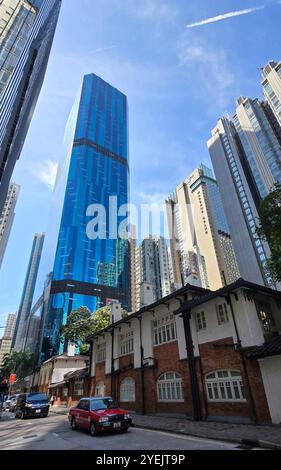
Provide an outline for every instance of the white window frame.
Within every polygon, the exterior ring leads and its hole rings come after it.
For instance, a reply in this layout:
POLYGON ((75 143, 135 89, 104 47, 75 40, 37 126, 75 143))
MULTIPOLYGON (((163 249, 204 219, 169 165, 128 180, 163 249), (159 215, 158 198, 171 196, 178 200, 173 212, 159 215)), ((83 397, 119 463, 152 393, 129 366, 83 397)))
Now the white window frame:
POLYGON ((83 397, 84 393, 84 380, 82 379, 78 380, 77 379, 74 383, 74 386, 73 393, 75 397, 83 397))
POLYGON ((205 313, 204 311, 199 311, 201 312, 196 312, 195 315, 196 328, 198 332, 203 331, 207 329, 207 323, 205 313))
POLYGON ((217 321, 219 326, 229 323, 229 318, 227 305, 226 303, 222 303, 220 304, 216 304, 217 321))
POLYGON ((205 384, 208 398, 208 402, 224 402, 228 403, 237 402, 246 402, 245 393, 245 389, 242 376, 240 370, 228 369, 224 369, 211 372, 205 375, 205 384))
POLYGON ((157 383, 157 397, 159 403, 169 403, 173 402, 178 403, 183 403, 184 401, 183 381, 182 376, 177 372, 171 371, 163 374, 158 378, 157 383))
POLYGON ((120 402, 128 403, 132 403, 136 401, 135 390, 136 386, 135 385, 135 381, 132 377, 127 377, 121 382, 120 387, 120 402))
POLYGON ((124 333, 119 336, 119 355, 120 357, 129 355, 134 353, 134 332, 135 331, 131 330, 125 333, 124 333))
POLYGON ((98 344, 97 343, 96 356, 96 363, 101 363, 106 361, 106 342, 98 344))
POLYGON ((176 320, 174 314, 166 314, 168 315, 163 315, 153 321, 153 343, 155 347, 165 344, 171 343, 177 341, 177 335, 176 320))

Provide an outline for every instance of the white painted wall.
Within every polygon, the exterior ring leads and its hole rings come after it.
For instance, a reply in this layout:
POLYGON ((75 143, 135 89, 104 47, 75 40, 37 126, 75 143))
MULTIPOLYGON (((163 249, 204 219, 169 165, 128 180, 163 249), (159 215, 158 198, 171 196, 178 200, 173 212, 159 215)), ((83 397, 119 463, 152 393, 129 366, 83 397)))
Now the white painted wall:
POLYGON ((111 372, 112 362, 111 364, 112 358, 112 338, 111 333, 107 333, 105 334, 106 350, 106 357, 105 372, 106 374, 110 374, 111 372))
POLYGON ((242 346, 245 347, 258 345, 262 345, 264 342, 264 334, 258 316, 255 303, 256 302, 245 299, 245 298, 243 293, 241 289, 238 293, 239 299, 237 302, 232 295, 232 300, 235 316, 240 337, 242 342, 242 346))
POLYGON ((72 358, 70 359, 55 360, 54 368, 53 370, 51 382, 53 384, 58 383, 64 380, 64 375, 70 372, 85 368, 86 366, 86 361, 84 360, 72 358))
POLYGON ((138 319, 134 319, 131 323, 131 328, 133 328, 134 332, 134 367, 136 368, 140 368, 141 366, 141 360, 140 341, 140 322, 138 319))
MULTIPOLYGON (((192 328, 193 332, 194 344, 198 341, 198 344, 207 343, 213 341, 217 341, 226 338, 233 337, 236 342, 235 331, 229 306, 227 306, 228 310, 228 314, 229 322, 224 324, 220 325, 218 323, 216 308, 216 304, 220 304, 224 303, 224 299, 215 299, 197 307, 192 310, 193 324, 192 328), (207 326, 205 330, 201 330, 197 332, 196 319, 196 314, 203 311, 204 312, 207 326)), ((199 355, 199 350, 196 354, 199 355)))
POLYGON ((269 408, 272 421, 275 424, 281 424, 281 355, 266 358, 259 360, 259 363, 262 375, 264 385, 269 408))
POLYGON ((152 358, 153 356, 153 347, 152 326, 153 316, 151 313, 147 313, 143 315, 142 322, 142 340, 144 351, 144 358, 152 358))
POLYGON ((176 327, 177 331, 178 343, 179 355, 180 359, 185 359, 187 358, 187 354, 185 338, 185 333, 183 319, 178 315, 175 316, 176 322, 176 327))

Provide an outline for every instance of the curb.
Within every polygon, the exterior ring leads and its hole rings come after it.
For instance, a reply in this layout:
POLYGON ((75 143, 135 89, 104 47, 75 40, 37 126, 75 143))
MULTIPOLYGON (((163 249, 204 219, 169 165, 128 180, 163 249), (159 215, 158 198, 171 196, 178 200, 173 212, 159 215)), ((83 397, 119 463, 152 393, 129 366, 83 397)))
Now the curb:
POLYGON ((236 439, 215 437, 206 437, 206 435, 193 434, 185 432, 178 430, 177 431, 156 427, 140 425, 134 423, 133 427, 141 429, 157 431, 170 433, 172 434, 183 435, 201 439, 211 440, 214 441, 218 440, 222 442, 230 443, 245 446, 245 448, 261 448, 265 450, 281 450, 281 444, 278 444, 267 441, 259 440, 236 439))
POLYGON ((218 440, 222 442, 226 442, 234 444, 243 445, 242 440, 237 440, 228 438, 208 437, 204 436, 206 435, 201 435, 193 434, 186 432, 178 430, 168 429, 150 426, 148 427, 142 425, 134 424, 133 427, 141 429, 157 431, 173 434, 178 435, 183 435, 196 438, 210 440, 214 440, 212 441, 218 440))

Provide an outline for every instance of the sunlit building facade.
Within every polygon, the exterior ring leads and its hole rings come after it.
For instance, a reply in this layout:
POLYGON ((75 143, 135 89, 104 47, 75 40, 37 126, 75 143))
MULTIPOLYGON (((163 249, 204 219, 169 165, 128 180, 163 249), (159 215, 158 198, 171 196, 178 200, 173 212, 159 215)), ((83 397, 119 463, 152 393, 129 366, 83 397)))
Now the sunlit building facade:
POLYGON ((262 70, 263 80, 262 84, 265 98, 271 109, 275 117, 281 127, 281 62, 270 61, 262 70))
POLYGON ((15 217, 15 210, 19 195, 20 191, 20 186, 14 183, 10 183, 8 192, 4 206, 2 212, 0 216, 0 269, 1 269, 8 243, 14 221, 15 217))
POLYGON ((48 261, 53 260, 51 265, 44 268, 46 275, 52 271, 49 303, 46 315, 41 356, 42 360, 65 351, 65 346, 60 337, 61 326, 66 323, 68 315, 78 307, 85 306, 92 312, 113 300, 119 300, 125 309, 130 309, 129 289, 130 279, 130 251, 128 239, 120 235, 120 224, 126 221, 126 216, 116 217, 120 208, 128 203, 129 191, 128 121, 127 100, 125 95, 92 73, 84 77, 82 88, 76 100, 67 126, 66 137, 67 156, 60 165, 54 195, 55 206, 52 215, 52 226, 50 227, 52 242, 46 242, 46 254, 48 261), (98 228, 94 222, 97 216, 98 205, 102 205, 104 212, 98 219, 100 223, 98 228), (99 230, 98 236, 95 235, 95 229, 99 230))
POLYGON ((19 158, 25 140, 44 79, 61 5, 61 0, 2 0, 0 6, 0 140, 0 212, 2 212, 8 190, 9 184, 16 162, 19 158))

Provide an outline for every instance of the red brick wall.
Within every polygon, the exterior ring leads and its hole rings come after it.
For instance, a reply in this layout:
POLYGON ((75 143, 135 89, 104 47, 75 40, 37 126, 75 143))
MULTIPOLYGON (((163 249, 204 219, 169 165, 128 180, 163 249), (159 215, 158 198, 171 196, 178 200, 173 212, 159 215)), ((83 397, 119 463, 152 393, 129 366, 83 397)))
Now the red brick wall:
MULTIPOLYGON (((154 347, 154 356, 156 363, 156 367, 154 370, 153 398, 156 404, 155 407, 156 412, 168 412, 185 414, 189 416, 193 415, 191 391, 187 360, 185 361, 180 361, 179 355, 178 344, 176 341, 171 343, 165 344, 160 346, 154 347), (157 381, 160 376, 166 372, 178 372, 183 377, 183 386, 185 402, 183 403, 157 403, 157 381)), ((149 396, 148 401, 149 403, 149 396)))
MULTIPOLYGON (((245 388, 246 402, 236 403, 222 403, 208 402, 208 416, 221 416, 230 417, 230 416, 247 418, 254 422, 254 411, 252 403, 250 399, 250 391, 246 373, 241 354, 235 350, 234 346, 233 337, 217 341, 199 345, 202 368, 203 380, 205 375, 213 371, 221 369, 235 369, 241 371, 241 374, 245 388)), ((256 367, 247 365, 252 392, 254 396, 255 406, 257 413, 258 420, 264 422, 270 422, 268 407, 258 363, 255 361, 256 367)), ((201 394, 203 394, 203 385, 201 380, 201 394)))
MULTIPOLYGON (((250 397, 248 382, 241 354, 235 350, 232 337, 222 340, 200 345, 200 358, 195 358, 195 365, 199 388, 202 418, 223 416, 227 417, 246 418, 254 422, 254 412, 250 397), (240 370, 243 379, 247 401, 239 403, 208 403, 204 380, 205 374, 220 369, 235 369, 240 370)), ((177 341, 169 344, 162 345, 154 348, 155 367, 144 368, 145 398, 145 413, 181 413, 193 418, 193 406, 189 373, 188 360, 180 360, 177 341), (174 371, 182 375, 185 402, 181 403, 157 403, 157 380, 163 373, 174 371)), ((136 403, 119 403, 126 409, 142 412, 142 398, 141 369, 133 369, 134 356, 131 355, 119 358, 119 370, 114 377, 114 384, 116 392, 116 397, 120 402, 120 384, 125 378, 130 377, 134 379, 136 386, 136 403)), ((265 423, 270 422, 270 416, 259 366, 257 361, 246 361, 247 368, 256 410, 258 422, 265 423)), ((105 363, 96 365, 96 376, 90 380, 91 395, 94 395, 96 383, 100 381, 106 382, 106 395, 111 395, 111 374, 105 376, 105 363)))

